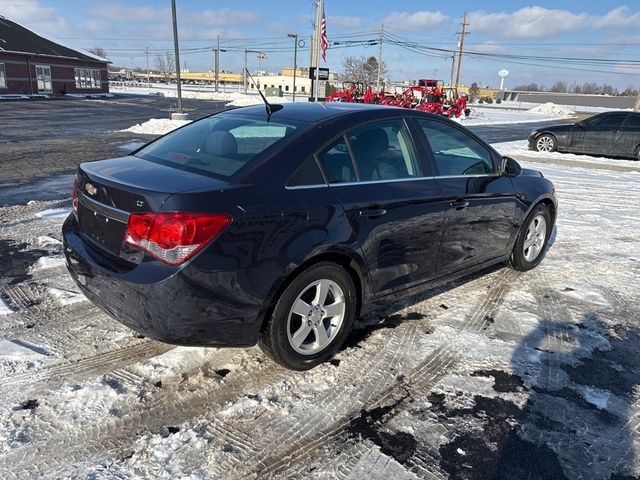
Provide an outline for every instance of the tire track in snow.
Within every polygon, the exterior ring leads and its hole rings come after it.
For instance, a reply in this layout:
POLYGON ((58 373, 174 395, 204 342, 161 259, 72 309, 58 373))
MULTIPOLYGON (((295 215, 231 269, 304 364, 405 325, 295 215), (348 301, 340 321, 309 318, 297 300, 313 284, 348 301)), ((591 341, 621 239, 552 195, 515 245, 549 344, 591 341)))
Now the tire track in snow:
MULTIPOLYGON (((398 414, 408 408, 407 399, 424 397, 442 377, 453 370, 461 355, 456 346, 445 343, 434 350, 412 371, 400 382, 396 382, 380 393, 375 391, 351 417, 343 417, 332 423, 330 427, 315 434, 310 441, 296 438, 294 447, 289 447, 283 451, 276 449, 270 451, 256 462, 257 468, 248 469, 242 472, 245 476, 250 476, 257 472, 259 476, 267 476, 273 478, 286 478, 290 469, 295 470, 295 465, 304 464, 324 450, 328 450, 330 445, 339 444, 348 440, 346 429, 351 422, 360 417, 361 412, 368 411, 397 402, 392 411, 387 414, 389 418, 398 414)), ((506 269, 499 272, 494 282, 477 307, 466 317, 462 331, 470 333, 479 333, 487 324, 488 318, 493 317, 499 308, 506 294, 513 284, 513 280, 519 274, 506 269)))

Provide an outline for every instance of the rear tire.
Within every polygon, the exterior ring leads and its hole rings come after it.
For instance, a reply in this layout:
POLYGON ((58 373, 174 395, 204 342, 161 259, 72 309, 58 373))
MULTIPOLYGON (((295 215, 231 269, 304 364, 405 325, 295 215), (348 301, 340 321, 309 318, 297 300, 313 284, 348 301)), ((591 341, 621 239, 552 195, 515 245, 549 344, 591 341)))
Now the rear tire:
POLYGON ((557 143, 556 139, 553 135, 547 134, 543 134, 538 137, 535 142, 536 151, 543 152, 555 152, 557 148, 557 143))
POLYGON ((278 299, 268 323, 260 334, 259 345, 263 352, 277 363, 289 369, 302 371, 311 369, 331 358, 343 344, 352 327, 356 311, 356 288, 350 275, 343 267, 331 262, 320 262, 309 267, 292 280, 286 287, 278 299))
POLYGON ((634 157, 631 159, 634 161, 640 161, 640 146, 637 146, 635 152, 634 157))
POLYGON ((553 226, 550 213, 545 204, 538 204, 527 217, 519 233, 508 263, 511 268, 520 271, 527 271, 537 266, 543 259, 551 233, 553 226))

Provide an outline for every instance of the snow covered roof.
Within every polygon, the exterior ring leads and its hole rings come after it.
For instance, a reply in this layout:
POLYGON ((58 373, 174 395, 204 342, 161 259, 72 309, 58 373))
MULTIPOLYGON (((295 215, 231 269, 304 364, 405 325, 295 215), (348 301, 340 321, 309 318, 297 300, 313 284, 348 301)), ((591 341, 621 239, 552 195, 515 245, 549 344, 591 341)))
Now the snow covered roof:
POLYGON ((33 32, 27 28, 19 24, 4 17, 0 16, 0 52, 17 53, 23 53, 48 56, 54 56, 96 62, 110 63, 108 60, 85 51, 68 47, 55 40, 44 37, 33 32))

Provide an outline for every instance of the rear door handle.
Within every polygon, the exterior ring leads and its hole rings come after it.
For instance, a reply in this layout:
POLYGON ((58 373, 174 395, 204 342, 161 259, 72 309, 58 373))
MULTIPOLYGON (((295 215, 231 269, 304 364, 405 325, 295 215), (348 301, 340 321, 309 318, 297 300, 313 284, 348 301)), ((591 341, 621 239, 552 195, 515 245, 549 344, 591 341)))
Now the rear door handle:
POLYGON ((455 201, 450 203, 450 207, 459 210, 463 209, 469 206, 469 202, 465 200, 457 200, 455 201))
POLYGON ((377 207, 370 207, 359 211, 360 216, 364 216, 370 218, 374 218, 382 216, 386 214, 387 213, 386 209, 381 208, 377 207))

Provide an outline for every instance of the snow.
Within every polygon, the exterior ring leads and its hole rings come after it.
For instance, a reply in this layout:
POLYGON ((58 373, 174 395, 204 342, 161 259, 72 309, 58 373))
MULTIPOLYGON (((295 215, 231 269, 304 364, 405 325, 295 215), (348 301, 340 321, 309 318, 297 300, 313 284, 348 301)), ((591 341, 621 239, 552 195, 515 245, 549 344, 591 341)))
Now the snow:
POLYGON ((174 130, 191 122, 190 120, 178 120, 157 118, 153 118, 143 123, 137 124, 121 131, 124 132, 130 132, 138 134, 157 135, 164 135, 174 130))
POLYGON ((40 248, 49 247, 51 246, 56 247, 62 245, 62 242, 50 236, 46 235, 42 236, 37 237, 37 243, 40 248))
POLYGON ((610 392, 592 388, 590 387, 586 387, 583 393, 584 399, 588 402, 597 407, 598 409, 603 410, 607 408, 611 394, 610 392))
POLYGON ((534 113, 557 115, 563 117, 569 117, 575 114, 575 110, 567 106, 561 105, 557 105, 551 102, 547 102, 536 107, 530 109, 529 112, 534 113))
POLYGON ((469 117, 461 116, 458 120, 462 125, 469 126, 492 125, 517 124, 560 120, 569 117, 573 114, 566 113, 538 112, 526 111, 511 109, 499 109, 474 105, 471 108, 471 113, 469 117))
POLYGON ((538 159, 552 161, 563 161, 602 164, 628 167, 629 169, 636 168, 640 169, 640 165, 636 162, 631 161, 627 159, 601 157, 555 152, 539 152, 534 150, 530 150, 528 146, 528 141, 523 140, 518 141, 494 143, 492 145, 500 154, 508 156, 521 156, 526 157, 532 160, 538 159))
MULTIPOLYGON (((529 110, 541 105, 540 103, 526 102, 503 101, 500 103, 495 103, 488 105, 483 105, 483 108, 502 109, 510 109, 529 110)), ((601 113, 611 111, 631 111, 634 109, 622 109, 606 107, 596 107, 577 105, 569 105, 555 104, 558 106, 566 107, 576 112, 585 113, 601 113)), ((476 104, 471 105, 475 108, 476 104)))
POLYGON ((62 267, 65 263, 63 257, 42 257, 38 259, 37 263, 32 266, 30 270, 32 272, 62 267))
POLYGON ((63 218, 67 217, 70 213, 72 209, 66 208, 58 208, 54 209, 49 209, 36 213, 35 216, 39 218, 63 218))
POLYGON ((72 305, 81 302, 86 301, 86 297, 80 293, 80 292, 57 288, 50 288, 49 293, 56 299, 59 304, 63 306, 72 305))
POLYGON ((7 315, 13 312, 1 298, 0 299, 0 316, 7 315))
POLYGON ((26 361, 39 358, 46 354, 46 350, 39 346, 28 344, 30 343, 17 340, 2 340, 0 343, 0 360, 5 361, 26 361))

